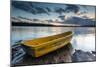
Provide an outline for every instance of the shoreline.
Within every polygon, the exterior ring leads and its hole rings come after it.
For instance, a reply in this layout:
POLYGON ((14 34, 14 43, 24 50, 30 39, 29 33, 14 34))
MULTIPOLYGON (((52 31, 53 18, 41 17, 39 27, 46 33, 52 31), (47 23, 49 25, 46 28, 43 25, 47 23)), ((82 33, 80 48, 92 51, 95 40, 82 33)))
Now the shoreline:
MULTIPOLYGON (((86 52, 81 50, 75 49, 74 50, 71 44, 71 43, 68 44, 70 45, 67 45, 57 50, 47 54, 38 58, 35 58, 25 53, 25 55, 24 55, 20 58, 24 58, 22 59, 18 62, 14 64, 11 64, 16 66, 25 65, 37 65, 52 64, 64 63, 68 63, 83 62, 91 62, 96 61, 96 51, 90 51, 92 52, 86 51, 86 52), (72 52, 75 50, 75 51, 73 54, 72 52), (27 62, 26 60, 27 58, 27 62)), ((20 48, 21 50, 20 46, 18 50, 18 48, 17 46, 18 51, 20 48)), ((11 48, 13 48, 12 45, 11 48)), ((14 54, 15 53, 11 54, 14 55, 14 54)), ((12 61, 14 59, 13 57, 12 61)), ((16 48, 15 45, 14 47, 16 48)))
POLYGON ((57 25, 49 24, 37 23, 30 23, 18 22, 12 22, 11 25, 14 26, 36 26, 34 27, 38 26, 42 26, 51 27, 97 27, 93 25, 82 25, 84 26, 80 25, 81 26, 73 25, 74 26, 70 25, 71 26, 63 25, 57 25))

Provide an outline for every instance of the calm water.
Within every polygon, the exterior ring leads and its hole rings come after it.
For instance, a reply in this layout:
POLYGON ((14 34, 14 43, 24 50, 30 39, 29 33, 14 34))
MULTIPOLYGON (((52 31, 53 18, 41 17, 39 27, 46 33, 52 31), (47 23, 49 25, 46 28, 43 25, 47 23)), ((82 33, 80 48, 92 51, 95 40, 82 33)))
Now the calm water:
POLYGON ((49 36, 65 32, 69 31, 73 31, 74 33, 74 35, 72 39, 71 43, 74 49, 80 49, 86 51, 95 51, 95 27, 19 27, 17 26, 15 27, 16 26, 12 27, 11 39, 11 43, 12 45, 16 42, 20 40, 26 40, 36 38, 42 37, 49 36))

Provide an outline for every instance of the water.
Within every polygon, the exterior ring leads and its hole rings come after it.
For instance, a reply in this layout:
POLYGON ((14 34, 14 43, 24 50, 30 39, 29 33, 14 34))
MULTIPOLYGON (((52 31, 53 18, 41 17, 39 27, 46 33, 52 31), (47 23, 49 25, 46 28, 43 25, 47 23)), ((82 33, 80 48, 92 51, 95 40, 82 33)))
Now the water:
POLYGON ((84 51, 95 51, 95 27, 22 27, 14 26, 12 27, 11 38, 11 45, 12 45, 16 42, 20 40, 26 40, 36 38, 42 37, 49 36, 65 32, 69 31, 73 31, 74 33, 74 35, 72 39, 71 43, 74 49, 80 49, 84 51))

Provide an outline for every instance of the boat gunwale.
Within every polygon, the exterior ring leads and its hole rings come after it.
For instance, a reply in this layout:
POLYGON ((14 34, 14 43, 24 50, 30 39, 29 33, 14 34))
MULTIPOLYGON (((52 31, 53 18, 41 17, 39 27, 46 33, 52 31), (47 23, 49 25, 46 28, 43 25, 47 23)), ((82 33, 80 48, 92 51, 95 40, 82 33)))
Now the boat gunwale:
MULTIPOLYGON (((36 46, 32 45, 24 44, 24 43, 23 41, 22 44, 26 45, 24 46, 32 47, 30 48, 34 47, 34 48, 42 45, 50 42, 54 41, 65 38, 73 35, 73 32, 69 31, 67 31, 72 33, 68 35, 64 37, 64 36, 60 38, 55 39, 47 42, 41 43, 43 44, 35 45, 36 46)), ((56 34, 59 35, 60 35, 60 34, 56 34)), ((67 33, 66 31, 65 33, 67 33)), ((60 33, 62 34, 64 33, 60 33)), ((55 36, 54 34, 53 36, 55 36)), ((41 38, 43 38, 42 36, 41 38)), ((49 36, 48 35, 48 37, 49 37, 49 36)), ((45 37, 44 36, 44 38, 45 38, 45 37)))

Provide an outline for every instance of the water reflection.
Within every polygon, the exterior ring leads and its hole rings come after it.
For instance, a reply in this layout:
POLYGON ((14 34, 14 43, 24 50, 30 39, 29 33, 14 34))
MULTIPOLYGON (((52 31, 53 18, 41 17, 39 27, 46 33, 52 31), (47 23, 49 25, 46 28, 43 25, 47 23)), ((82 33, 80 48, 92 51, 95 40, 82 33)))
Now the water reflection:
POLYGON ((71 42, 73 45, 74 49, 76 49, 86 51, 95 51, 95 35, 91 34, 83 34, 85 35, 80 35, 74 36, 71 42))
POLYGON ((95 28, 93 27, 12 27, 11 43, 12 44, 13 44, 17 41, 21 40, 25 40, 30 39, 42 37, 49 36, 61 33, 68 31, 73 31, 74 33, 74 34, 73 38, 71 42, 75 50, 76 49, 80 49, 86 51, 91 51, 91 50, 95 51, 95 28))

